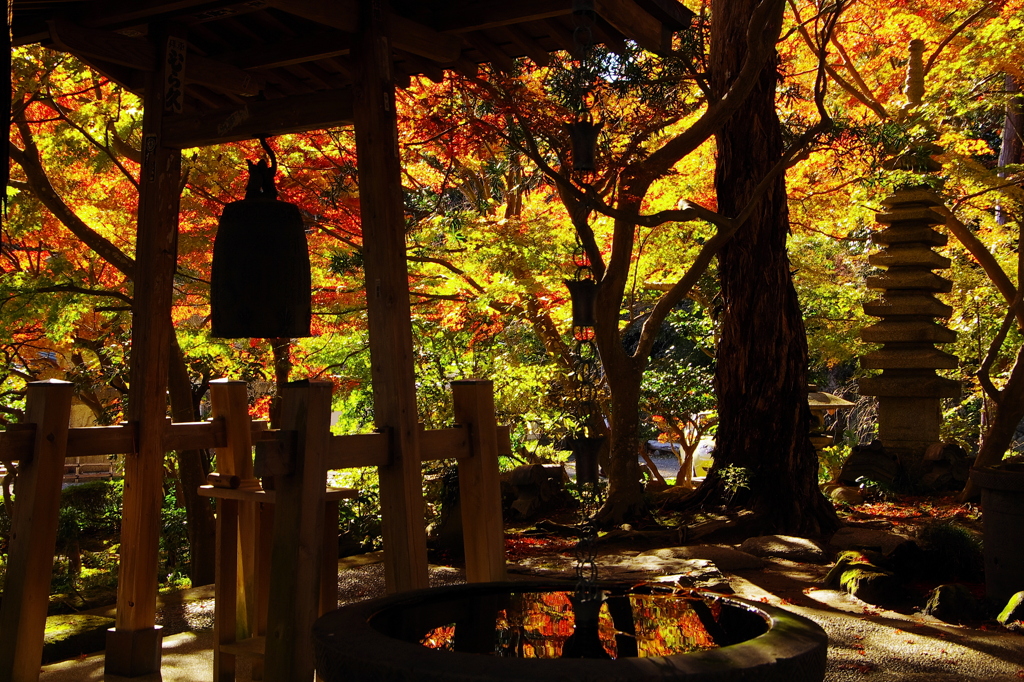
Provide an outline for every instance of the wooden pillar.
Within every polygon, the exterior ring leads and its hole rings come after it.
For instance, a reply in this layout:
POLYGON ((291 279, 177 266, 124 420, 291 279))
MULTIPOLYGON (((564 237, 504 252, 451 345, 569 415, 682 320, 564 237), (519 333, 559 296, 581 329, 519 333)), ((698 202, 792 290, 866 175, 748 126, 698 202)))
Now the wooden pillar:
POLYGON ((161 46, 161 68, 147 76, 144 100, 143 141, 132 315, 132 343, 128 418, 137 428, 136 450, 126 456, 116 628, 108 633, 105 672, 132 677, 160 671, 160 634, 155 626, 159 540, 164 451, 162 441, 167 412, 167 385, 170 350, 172 289, 177 253, 180 159, 180 149, 165 147, 162 142, 163 115, 180 108, 184 49, 183 42, 160 31, 150 31, 161 46))
MULTIPOLYGON (((248 399, 246 382, 218 379, 210 382, 212 412, 213 418, 224 418, 228 442, 225 447, 216 449, 217 472, 240 477, 244 488, 254 487, 256 483, 253 467, 251 428, 253 423, 248 412, 248 399)), ((256 585, 255 580, 257 521, 257 502, 243 501, 239 503, 237 529, 237 630, 236 635, 239 640, 245 639, 255 634, 256 620, 256 585)))
POLYGON ((466 564, 466 576, 469 583, 507 580, 505 549, 498 462, 498 440, 492 381, 452 381, 455 422, 468 427, 470 456, 458 459, 459 486, 466 564))
POLYGON ((312 625, 319 613, 322 563, 324 509, 326 493, 326 459, 330 444, 330 411, 332 386, 329 382, 299 381, 287 384, 282 392, 281 411, 281 429, 295 432, 295 446, 290 457, 290 473, 274 475, 276 498, 270 573, 273 583, 270 590, 263 676, 266 682, 310 681, 314 673, 314 655, 312 641, 312 625))
POLYGON ((375 421, 378 429, 391 435, 391 464, 379 469, 386 584, 390 592, 428 587, 425 525, 409 297, 404 220, 391 45, 386 19, 388 3, 384 0, 359 0, 360 24, 355 53, 357 64, 354 114, 373 387, 375 421))
MULTIPOLYGON (((256 566, 257 502, 217 499, 217 553, 215 617, 215 640, 218 645, 244 640, 256 634, 256 566)), ((247 386, 246 382, 218 379, 210 382, 213 418, 224 420, 227 439, 225 447, 215 449, 218 473, 242 478, 244 488, 255 485, 252 454, 251 419, 248 412, 247 386)), ((226 682, 235 680, 235 655, 222 652, 219 646, 214 647, 215 682, 226 682)))
POLYGON ((0 616, 0 679, 11 682, 36 682, 39 676, 59 515, 60 495, 62 485, 71 408, 72 384, 63 381, 52 380, 29 383, 25 421, 36 425, 32 456, 20 460, 15 488, 16 495, 5 584, 0 616))

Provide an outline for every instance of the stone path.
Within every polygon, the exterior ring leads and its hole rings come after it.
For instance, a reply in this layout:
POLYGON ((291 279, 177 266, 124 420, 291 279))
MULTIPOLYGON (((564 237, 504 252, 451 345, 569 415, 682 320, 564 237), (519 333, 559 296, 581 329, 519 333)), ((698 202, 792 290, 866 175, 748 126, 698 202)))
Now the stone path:
MULTIPOLYGON (((988 630, 946 624, 927 616, 899 613, 873 607, 842 592, 817 588, 828 567, 824 564, 809 564, 768 557, 754 557, 727 546, 699 545, 643 552, 625 552, 603 555, 599 561, 602 577, 635 580, 671 575, 706 584, 726 580, 737 596, 783 607, 820 623, 830 637, 827 682, 1019 682, 1024 676, 1024 635, 1009 633, 995 625, 988 630), (713 564, 720 560, 723 570, 713 564)), ((212 635, 209 618, 213 601, 200 595, 199 599, 165 600, 162 616, 170 631, 178 627, 202 627, 198 632, 185 632, 165 638, 163 677, 134 678, 142 682, 205 682, 212 679, 212 635)), ((339 595, 342 603, 384 595, 383 566, 372 556, 352 561, 339 575, 339 595)), ((103 676, 101 654, 43 667, 41 682, 115 682, 121 678, 103 676)), ((513 567, 513 577, 555 577, 574 580, 574 559, 560 555, 525 561, 513 567)), ((431 567, 431 584, 438 585, 463 582, 462 571, 449 567, 431 567)))

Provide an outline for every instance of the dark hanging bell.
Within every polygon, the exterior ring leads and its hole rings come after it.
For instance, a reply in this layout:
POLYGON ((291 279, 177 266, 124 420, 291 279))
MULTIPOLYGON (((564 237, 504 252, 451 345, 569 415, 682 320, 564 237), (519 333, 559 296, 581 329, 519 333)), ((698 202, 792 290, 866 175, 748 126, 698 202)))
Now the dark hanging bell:
POLYGON ((596 151, 598 136, 603 126, 603 122, 595 123, 591 120, 583 119, 567 125, 572 152, 572 167, 574 171, 592 172, 596 170, 596 151))
POLYGON ((304 227, 300 211, 295 205, 278 200, 273 178, 277 161, 271 167, 261 160, 258 164, 249 163, 249 178, 245 199, 228 204, 223 211, 214 243, 211 279, 211 335, 223 338, 290 338, 310 336, 311 304, 311 286, 310 263, 304 227))
POLYGON ((563 280, 569 290, 572 306, 572 318, 574 327, 592 327, 596 325, 595 314, 595 308, 597 288, 596 280, 586 279, 582 280, 563 280))
POLYGON ((573 440, 572 450, 574 457, 576 469, 576 479, 578 483, 597 483, 599 476, 599 461, 598 456, 604 441, 605 436, 591 437, 576 436, 573 440))

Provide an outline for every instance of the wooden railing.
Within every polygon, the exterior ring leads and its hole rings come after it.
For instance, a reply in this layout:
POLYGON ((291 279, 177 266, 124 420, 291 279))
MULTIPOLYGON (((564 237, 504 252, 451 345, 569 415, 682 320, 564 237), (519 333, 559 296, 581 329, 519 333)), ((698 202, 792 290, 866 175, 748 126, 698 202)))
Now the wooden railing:
MULTIPOLYGON (((265 680, 308 679, 312 674, 312 650, 307 636, 318 609, 318 597, 309 588, 318 574, 321 559, 322 515, 327 470, 357 467, 387 467, 391 462, 391 438, 385 433, 330 435, 330 384, 323 382, 294 382, 282 390, 282 429, 270 429, 267 423, 249 419, 243 382, 213 381, 214 418, 205 422, 166 423, 162 439, 164 450, 215 448, 220 471, 234 475, 272 477, 277 498, 272 553, 281 570, 273 571, 268 618, 270 627, 289 635, 276 637, 266 652, 265 680)), ((135 425, 69 428, 72 384, 54 380, 29 384, 25 422, 0 432, 0 460, 18 463, 15 506, 4 595, 0 610, 0 679, 21 682, 38 679, 65 459, 78 456, 136 453, 137 435, 135 425)), ((421 461, 455 458, 458 463, 468 581, 500 580, 506 576, 498 474, 498 453, 509 453, 509 433, 495 424, 491 381, 466 381, 452 384, 457 426, 418 432, 421 461)), ((403 519, 385 507, 381 510, 386 552, 389 524, 423 524, 423 519, 403 519)), ((126 508, 122 524, 134 522, 126 508)))

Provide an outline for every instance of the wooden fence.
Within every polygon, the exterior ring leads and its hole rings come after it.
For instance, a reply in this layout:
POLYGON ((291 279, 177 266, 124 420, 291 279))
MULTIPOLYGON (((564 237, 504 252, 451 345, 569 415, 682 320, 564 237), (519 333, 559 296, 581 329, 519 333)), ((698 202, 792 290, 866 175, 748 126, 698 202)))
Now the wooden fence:
MULTIPOLYGON (((294 382, 283 388, 281 428, 271 429, 267 423, 249 419, 245 383, 222 380, 212 382, 213 419, 203 422, 165 424, 162 450, 216 448, 219 470, 245 479, 257 474, 273 481, 276 506, 271 543, 270 591, 266 608, 265 679, 269 682, 312 678, 313 666, 310 627, 320 608, 320 568, 324 563, 323 521, 327 470, 390 465, 391 433, 332 435, 330 429, 331 383, 311 381, 294 382)), ((131 423, 105 427, 69 428, 72 384, 52 379, 28 385, 25 422, 0 433, 0 459, 19 462, 5 589, 0 614, 0 679, 21 682, 38 679, 57 530, 61 486, 67 457, 136 453, 137 428, 131 423)), ((493 388, 490 381, 453 381, 456 427, 418 432, 421 461, 457 459, 467 575, 470 582, 500 580, 506 577, 498 466, 499 453, 509 453, 508 431, 497 426, 494 415, 493 388)), ((386 537, 388 524, 425 524, 423 519, 403 519, 387 508, 380 509, 386 537)), ((256 526, 242 522, 232 530, 239 535, 240 550, 256 526)), ((121 528, 135 522, 125 508, 121 528)), ((239 576, 252 569, 238 565, 239 576)), ((237 554, 244 564, 245 552, 237 554)))

